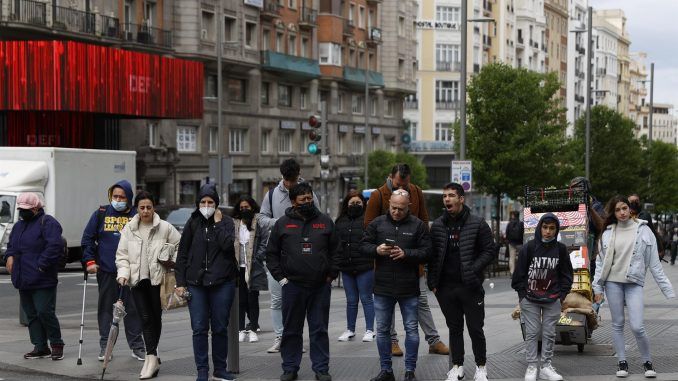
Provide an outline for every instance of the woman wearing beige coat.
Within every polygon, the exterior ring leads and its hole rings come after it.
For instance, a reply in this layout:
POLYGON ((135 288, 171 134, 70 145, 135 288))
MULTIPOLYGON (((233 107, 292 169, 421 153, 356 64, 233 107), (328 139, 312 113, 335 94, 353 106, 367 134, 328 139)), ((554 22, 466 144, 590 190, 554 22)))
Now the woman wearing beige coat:
POLYGON ((157 376, 159 369, 157 350, 162 325, 161 316, 160 286, 167 271, 172 265, 176 259, 177 248, 181 237, 180 233, 169 223, 160 219, 154 210, 153 196, 148 192, 142 191, 136 195, 135 204, 138 214, 123 228, 116 254, 117 280, 119 284, 124 285, 129 284, 140 317, 142 321, 143 335, 146 348, 146 358, 140 374, 140 379, 149 379, 157 376))

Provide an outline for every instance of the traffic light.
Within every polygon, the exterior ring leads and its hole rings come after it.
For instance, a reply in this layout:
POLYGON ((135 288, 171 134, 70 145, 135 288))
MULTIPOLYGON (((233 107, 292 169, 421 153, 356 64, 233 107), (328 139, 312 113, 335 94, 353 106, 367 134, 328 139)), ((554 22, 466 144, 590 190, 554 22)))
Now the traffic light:
POLYGON ((321 130, 322 122, 321 117, 317 115, 311 115, 308 120, 308 124, 313 129, 308 133, 308 137, 310 142, 307 147, 308 152, 313 155, 316 155, 321 153, 320 145, 319 142, 322 138, 321 130))

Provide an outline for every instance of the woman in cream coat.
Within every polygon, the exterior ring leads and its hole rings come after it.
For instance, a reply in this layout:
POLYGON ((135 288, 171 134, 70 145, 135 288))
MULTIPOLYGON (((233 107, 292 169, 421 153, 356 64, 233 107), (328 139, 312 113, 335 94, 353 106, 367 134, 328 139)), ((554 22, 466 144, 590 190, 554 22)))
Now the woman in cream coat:
POLYGON ((166 272, 172 265, 176 259, 176 252, 181 235, 171 224, 163 220, 155 213, 153 198, 149 192, 142 191, 136 196, 135 203, 138 213, 123 229, 116 254, 117 279, 120 285, 131 285, 131 292, 142 321, 144 342, 146 347, 146 358, 140 374, 140 379, 149 379, 157 376, 159 369, 159 363, 157 355, 157 348, 162 327, 161 316, 162 310, 160 298, 160 286, 166 272))

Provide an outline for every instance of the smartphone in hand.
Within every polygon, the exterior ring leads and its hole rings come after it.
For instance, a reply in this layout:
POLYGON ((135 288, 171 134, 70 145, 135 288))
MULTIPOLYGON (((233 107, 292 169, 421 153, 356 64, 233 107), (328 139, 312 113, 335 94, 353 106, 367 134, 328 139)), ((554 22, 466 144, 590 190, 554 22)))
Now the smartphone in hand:
POLYGON ((387 238, 384 240, 384 244, 391 247, 395 246, 395 240, 393 239, 387 238))

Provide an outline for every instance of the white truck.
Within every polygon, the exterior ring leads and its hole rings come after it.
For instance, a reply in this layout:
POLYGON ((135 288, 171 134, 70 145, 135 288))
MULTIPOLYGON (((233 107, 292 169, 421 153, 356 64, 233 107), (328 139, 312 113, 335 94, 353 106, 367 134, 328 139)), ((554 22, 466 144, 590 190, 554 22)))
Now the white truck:
POLYGON ((136 151, 121 151, 41 147, 0 147, 0 261, 2 261, 12 227, 18 220, 18 213, 16 207, 16 197, 23 192, 35 192, 43 199, 45 212, 55 217, 63 227, 64 251, 64 259, 61 265, 81 259, 82 254, 80 243, 84 228, 92 214, 98 206, 108 204, 107 189, 120 179, 129 180, 135 190, 136 168, 136 151))

